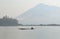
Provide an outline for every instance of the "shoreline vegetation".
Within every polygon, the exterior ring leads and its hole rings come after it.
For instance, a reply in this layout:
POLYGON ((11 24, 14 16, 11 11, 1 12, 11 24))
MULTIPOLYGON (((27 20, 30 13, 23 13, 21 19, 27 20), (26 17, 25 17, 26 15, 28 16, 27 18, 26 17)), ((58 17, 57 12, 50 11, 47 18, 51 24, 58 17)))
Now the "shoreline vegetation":
POLYGON ((23 25, 25 24, 19 24, 17 19, 11 18, 8 16, 2 16, 4 17, 0 18, 0 26, 60 26, 60 24, 38 24, 40 25, 33 24, 29 24, 23 25))
POLYGON ((19 24, 15 25, 0 25, 1 26, 60 26, 60 25, 26 25, 19 24))

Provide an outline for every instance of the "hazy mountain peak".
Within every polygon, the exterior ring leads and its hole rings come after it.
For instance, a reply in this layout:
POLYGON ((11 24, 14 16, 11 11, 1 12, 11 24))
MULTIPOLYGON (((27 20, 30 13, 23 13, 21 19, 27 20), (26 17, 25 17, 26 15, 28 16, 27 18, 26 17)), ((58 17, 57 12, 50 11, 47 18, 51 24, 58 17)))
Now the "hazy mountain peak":
POLYGON ((39 4, 35 7, 40 6, 38 7, 43 6, 48 6, 48 5, 41 3, 39 4))
POLYGON ((20 21, 20 23, 27 24, 36 24, 45 23, 43 24, 48 23, 60 23, 59 20, 60 22, 60 17, 59 19, 60 15, 59 16, 60 12, 60 7, 52 6, 47 5, 40 3, 42 4, 37 5, 36 7, 32 8, 31 9, 27 11, 23 14, 19 16, 18 17, 20 21))

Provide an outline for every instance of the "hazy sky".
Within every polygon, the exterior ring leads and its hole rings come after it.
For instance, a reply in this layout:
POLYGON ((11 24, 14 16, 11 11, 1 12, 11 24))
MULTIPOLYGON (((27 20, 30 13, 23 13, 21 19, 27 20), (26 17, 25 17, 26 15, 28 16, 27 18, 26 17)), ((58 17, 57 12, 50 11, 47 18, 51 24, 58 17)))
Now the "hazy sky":
POLYGON ((12 17, 16 17, 29 9, 32 8, 38 4, 42 3, 50 5, 56 6, 60 7, 60 0, 0 0, 0 17, 5 16, 3 15, 7 15, 12 17))

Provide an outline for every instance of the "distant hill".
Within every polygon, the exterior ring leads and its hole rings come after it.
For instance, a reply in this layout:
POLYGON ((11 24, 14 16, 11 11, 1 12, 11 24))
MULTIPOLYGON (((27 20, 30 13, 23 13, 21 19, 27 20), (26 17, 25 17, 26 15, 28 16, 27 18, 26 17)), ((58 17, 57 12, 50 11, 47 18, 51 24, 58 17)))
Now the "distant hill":
POLYGON ((48 23, 55 24, 59 24, 60 22, 60 7, 52 6, 47 5, 43 4, 40 4, 36 6, 37 7, 32 8, 25 12, 23 13, 25 14, 23 14, 19 16, 18 16, 20 23, 25 24, 50 24, 48 23))

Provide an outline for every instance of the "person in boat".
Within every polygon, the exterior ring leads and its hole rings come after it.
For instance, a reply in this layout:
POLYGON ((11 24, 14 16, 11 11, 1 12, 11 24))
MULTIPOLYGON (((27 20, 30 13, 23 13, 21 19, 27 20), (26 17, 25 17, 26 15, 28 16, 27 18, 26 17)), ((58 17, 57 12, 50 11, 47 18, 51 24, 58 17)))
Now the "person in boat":
POLYGON ((31 31, 32 30, 35 28, 31 27, 31 31))

